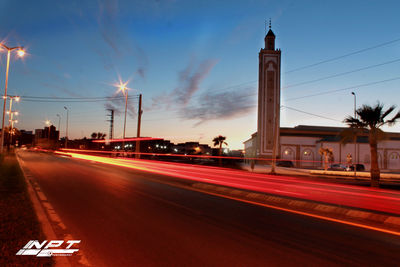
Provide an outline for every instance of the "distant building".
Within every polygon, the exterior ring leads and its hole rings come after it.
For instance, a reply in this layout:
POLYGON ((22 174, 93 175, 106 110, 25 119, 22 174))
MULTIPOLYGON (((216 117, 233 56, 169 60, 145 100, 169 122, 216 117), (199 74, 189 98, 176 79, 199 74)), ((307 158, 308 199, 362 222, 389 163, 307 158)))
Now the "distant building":
POLYGON ((179 143, 173 146, 174 151, 173 152, 178 154, 197 155, 195 154, 202 155, 211 155, 212 153, 212 149, 206 144, 201 144, 198 142, 186 142, 184 143, 179 143))
POLYGON ((57 146, 59 138, 59 131, 57 131, 55 126, 52 125, 48 127, 44 127, 44 129, 35 129, 34 141, 34 145, 36 146, 40 146, 46 148, 54 148, 57 146))
POLYGON ((33 131, 20 130, 20 135, 17 139, 18 143, 19 146, 26 145, 26 146, 30 146, 32 145, 34 140, 34 136, 33 131))

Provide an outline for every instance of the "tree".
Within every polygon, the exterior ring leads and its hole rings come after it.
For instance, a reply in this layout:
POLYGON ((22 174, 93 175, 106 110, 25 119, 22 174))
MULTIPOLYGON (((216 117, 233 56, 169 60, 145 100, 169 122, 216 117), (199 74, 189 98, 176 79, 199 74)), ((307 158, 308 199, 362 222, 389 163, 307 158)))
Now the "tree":
MULTIPOLYGON (((226 138, 225 136, 220 135, 216 137, 213 140, 213 145, 215 146, 219 146, 219 156, 223 155, 222 154, 222 145, 224 145, 222 144, 229 145, 225 142, 226 138)), ((222 165, 222 161, 220 157, 219 159, 219 163, 220 167, 222 165)))
POLYGON ((94 132, 91 134, 91 138, 94 139, 105 139, 106 135, 105 133, 97 132, 99 133, 94 132))
POLYGON ((333 149, 331 148, 325 148, 321 147, 319 150, 319 154, 324 157, 324 168, 326 172, 328 168, 328 163, 333 156, 333 149))
POLYGON ((346 117, 344 121, 350 128, 342 132, 342 142, 346 143, 353 139, 354 135, 361 132, 367 133, 369 142, 371 159, 371 166, 370 170, 371 178, 371 187, 379 187, 380 173, 378 162, 377 146, 379 141, 385 138, 385 133, 380 128, 385 125, 392 126, 395 124, 400 117, 400 112, 397 112, 395 116, 388 120, 385 118, 395 110, 395 106, 390 106, 387 110, 383 110, 384 105, 378 102, 375 106, 364 105, 356 110, 357 117, 355 118, 351 116, 346 117))

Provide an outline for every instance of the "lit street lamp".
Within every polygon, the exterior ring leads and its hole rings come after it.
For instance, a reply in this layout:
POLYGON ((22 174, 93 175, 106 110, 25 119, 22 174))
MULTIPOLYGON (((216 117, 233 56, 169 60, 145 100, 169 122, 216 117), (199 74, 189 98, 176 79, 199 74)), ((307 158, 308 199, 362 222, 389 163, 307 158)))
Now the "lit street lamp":
POLYGON ((122 82, 119 87, 119 90, 122 91, 122 92, 125 97, 125 109, 124 122, 123 139, 125 139, 126 135, 126 121, 127 109, 128 93, 128 88, 126 87, 127 83, 122 84, 122 82))
POLYGON ((4 143, 4 126, 6 109, 7 93, 8 82, 9 66, 10 61, 11 51, 18 49, 17 53, 19 57, 23 57, 25 54, 24 48, 19 46, 17 47, 11 47, 11 48, 1 43, 0 42, 0 46, 8 51, 7 55, 6 74, 5 84, 4 97, 3 111, 2 118, 2 128, 0 143, 0 153, 4 152, 3 151, 4 143))
POLYGON ((17 103, 20 99, 20 97, 18 96, 11 96, 9 95, 6 97, 10 98, 9 105, 9 111, 7 111, 7 113, 9 117, 9 130, 10 128, 9 135, 9 147, 10 147, 12 143, 13 127, 14 123, 15 123, 19 122, 17 120, 13 120, 14 115, 18 115, 19 114, 18 111, 12 111, 12 107, 13 101, 14 99, 17 103))
POLYGON ((47 121, 45 122, 48 127, 49 131, 48 129, 48 139, 50 143, 50 128, 51 122, 49 120, 45 120, 47 121))

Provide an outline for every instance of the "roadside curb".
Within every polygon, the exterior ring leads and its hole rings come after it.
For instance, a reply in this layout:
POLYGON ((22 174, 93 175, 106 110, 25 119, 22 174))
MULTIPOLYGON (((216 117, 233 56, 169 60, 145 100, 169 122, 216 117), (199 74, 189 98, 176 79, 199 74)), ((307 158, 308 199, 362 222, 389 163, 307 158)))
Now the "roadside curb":
POLYGON ((395 215, 363 210, 345 206, 341 206, 325 203, 320 203, 312 201, 295 199, 261 193, 248 191, 226 187, 203 183, 193 183, 192 187, 201 191, 214 193, 234 198, 239 198, 248 202, 253 202, 263 204, 281 209, 294 209, 300 213, 305 213, 309 212, 321 217, 331 218, 334 220, 346 220, 352 223, 359 224, 365 224, 372 227, 379 227, 389 231, 393 231, 400 235, 400 216, 395 215))
MULTIPOLYGON (((38 195, 36 191, 33 186, 33 182, 31 176, 27 172, 27 171, 23 166, 22 160, 19 157, 17 152, 16 157, 20 168, 23 174, 25 181, 27 185, 27 190, 40 224, 44 234, 48 240, 54 240, 59 240, 58 239, 52 227, 48 217, 42 205, 38 195)), ((72 266, 71 265, 68 260, 64 257, 53 257, 56 267, 72 266)))
MULTIPOLYGON (((337 176, 341 176, 342 180, 348 177, 353 179, 370 181, 370 173, 368 172, 357 172, 357 176, 355 178, 354 176, 354 172, 333 171, 317 170, 310 170, 310 174, 312 175, 316 175, 337 176)), ((381 181, 392 182, 400 182, 400 175, 398 174, 382 173, 380 175, 380 179, 381 181)))
MULTIPOLYGON (((33 180, 33 177, 27 169, 25 168, 23 160, 19 158, 18 152, 16 156, 20 168, 22 172, 27 185, 27 190, 40 224, 44 234, 48 240, 75 240, 67 231, 66 233, 67 228, 62 222, 60 218, 51 205, 41 190, 37 182, 33 180), (52 224, 56 227, 60 229, 57 236, 55 229, 52 224)), ((54 261, 56 267, 61 267, 74 266, 78 264, 80 266, 92 266, 88 261, 86 257, 80 249, 76 255, 80 258, 74 259, 71 263, 69 257, 65 257, 59 256, 53 257, 54 261)))

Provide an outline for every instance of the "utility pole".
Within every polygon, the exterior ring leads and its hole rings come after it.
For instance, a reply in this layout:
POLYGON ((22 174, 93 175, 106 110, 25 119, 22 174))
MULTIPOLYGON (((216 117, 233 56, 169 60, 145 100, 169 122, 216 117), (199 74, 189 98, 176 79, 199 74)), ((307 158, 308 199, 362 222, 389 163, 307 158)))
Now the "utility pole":
MULTIPOLYGON (((137 134, 137 138, 140 138, 141 120, 142 112, 143 114, 142 107, 142 94, 139 94, 139 98, 138 113, 138 117, 137 134)), ((136 142, 136 158, 140 159, 140 142, 138 139, 136 142)))
POLYGON ((113 139, 114 125, 114 110, 112 109, 108 109, 109 112, 110 110, 110 114, 106 116, 110 116, 110 119, 107 121, 110 122, 110 126, 109 139, 113 139))
POLYGON ((60 114, 56 114, 56 115, 58 118, 58 126, 59 136, 61 134, 60 125, 61 121, 61 117, 60 114))
POLYGON ((68 136, 68 126, 69 114, 69 110, 65 105, 64 108, 67 112, 66 127, 66 131, 65 144, 65 148, 67 148, 68 136))

